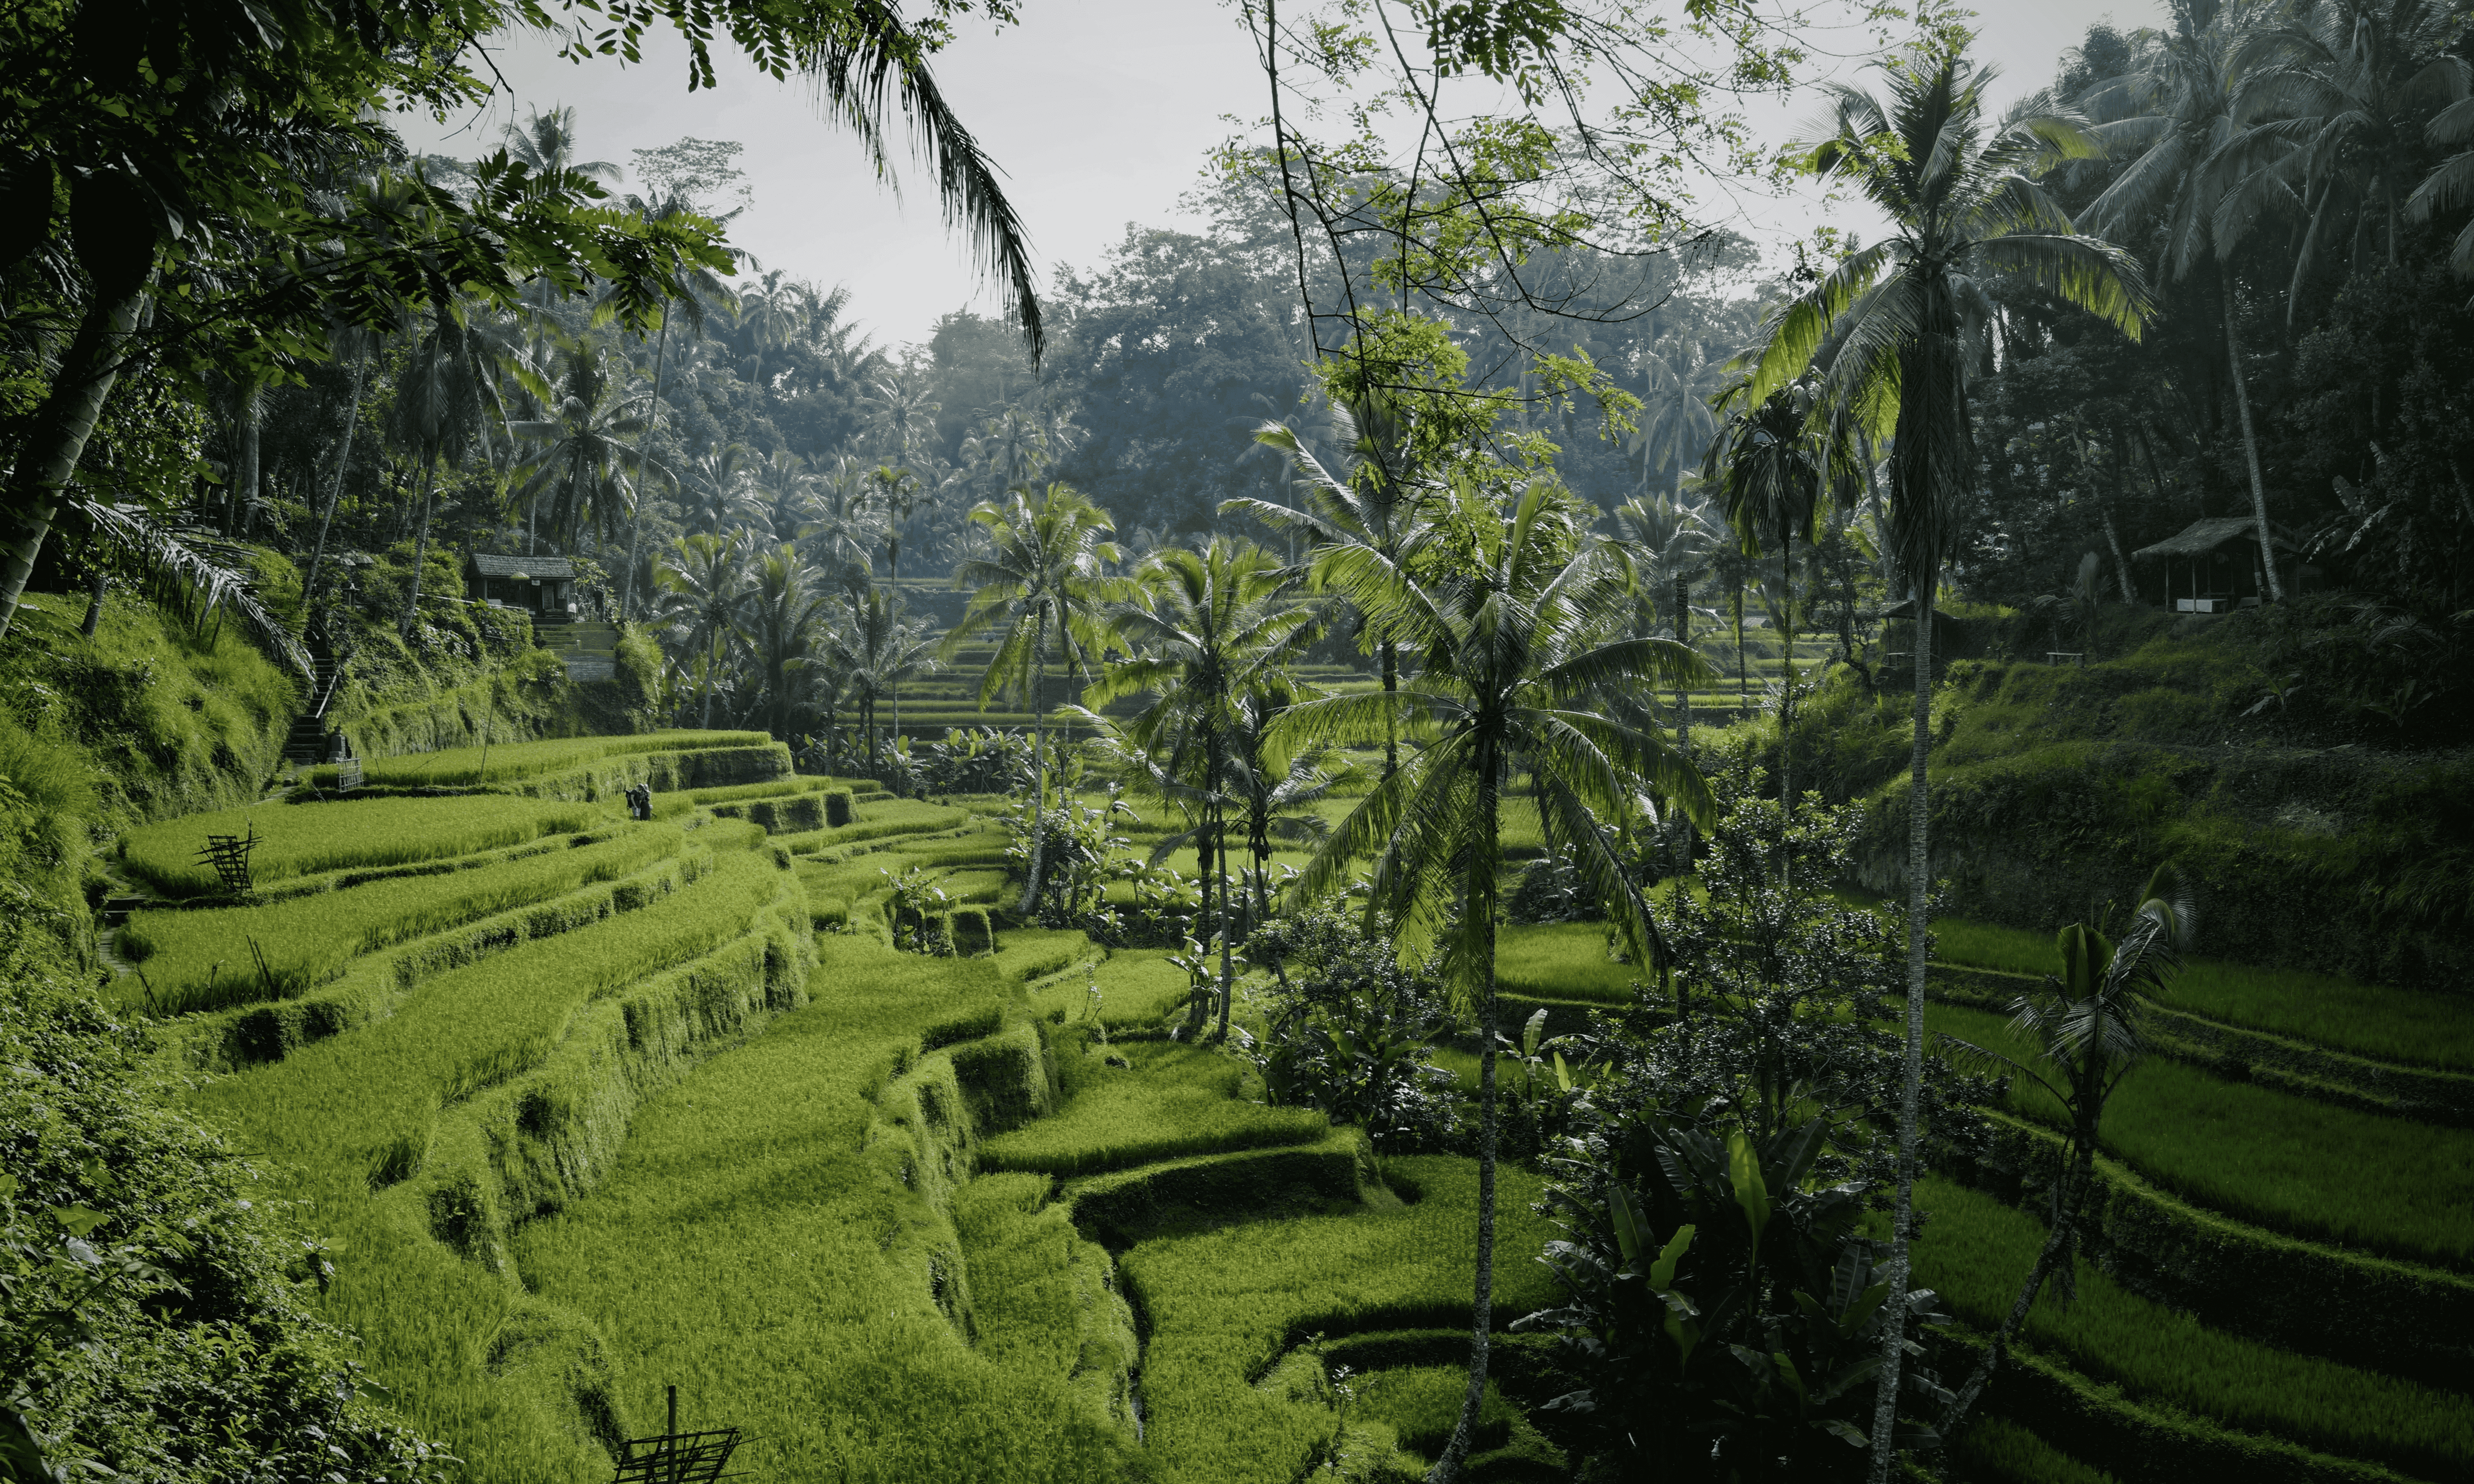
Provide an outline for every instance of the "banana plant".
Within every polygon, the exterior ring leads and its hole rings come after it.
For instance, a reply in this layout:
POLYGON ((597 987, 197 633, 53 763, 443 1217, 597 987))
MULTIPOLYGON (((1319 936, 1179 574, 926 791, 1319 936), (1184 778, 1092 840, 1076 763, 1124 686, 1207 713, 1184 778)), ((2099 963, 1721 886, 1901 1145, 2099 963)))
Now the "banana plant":
MULTIPOLYGON (((1570 1418, 1613 1470, 1610 1477, 1739 1481, 1856 1476, 1863 1472, 1880 1342, 1876 1332, 1891 1284, 1875 1277, 1876 1245, 1856 1233, 1862 1203, 1856 1185, 1812 1186, 1814 1164, 1829 1141, 1830 1120, 1820 1116, 1760 1143, 1734 1128, 1723 1139, 1670 1118, 1650 1118, 1617 1153, 1614 1176, 1590 1186, 1588 1168, 1601 1162, 1577 1149, 1550 1196, 1562 1212, 1568 1239, 1549 1244, 1547 1259, 1570 1300, 1513 1327, 1555 1333, 1563 1369, 1582 1385, 1546 1404, 1570 1418)), ((1938 1400, 1946 1399, 1907 1340, 1909 1384, 1938 1400)), ((1928 1293, 1916 1293, 1911 1322, 1940 1318, 1928 1293)), ((1903 1431, 1901 1446, 1929 1445, 1928 1433, 1903 1431)))

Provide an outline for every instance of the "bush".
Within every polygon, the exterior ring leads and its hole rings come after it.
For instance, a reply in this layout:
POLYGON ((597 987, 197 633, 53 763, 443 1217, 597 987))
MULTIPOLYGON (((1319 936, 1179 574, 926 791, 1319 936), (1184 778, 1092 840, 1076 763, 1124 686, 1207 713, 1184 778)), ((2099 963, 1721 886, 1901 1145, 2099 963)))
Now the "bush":
POLYGON ((952 913, 952 937, 956 952, 964 958, 995 953, 997 947, 996 936, 988 914, 983 908, 964 908, 952 913))
POLYGON ((856 822, 852 792, 847 789, 835 789, 825 794, 825 827, 839 829, 856 822))

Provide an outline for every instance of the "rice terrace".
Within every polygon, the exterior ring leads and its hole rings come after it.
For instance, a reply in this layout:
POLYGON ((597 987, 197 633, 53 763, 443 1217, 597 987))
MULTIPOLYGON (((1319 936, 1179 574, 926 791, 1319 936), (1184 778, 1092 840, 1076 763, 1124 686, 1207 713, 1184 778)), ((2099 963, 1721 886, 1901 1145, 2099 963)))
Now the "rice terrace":
POLYGON ((2474 12, 2465 0, 2059 0, 2044 7, 1747 0, 33 0, 0 25, 0 1484, 2445 1484, 2474 1477, 2474 12))

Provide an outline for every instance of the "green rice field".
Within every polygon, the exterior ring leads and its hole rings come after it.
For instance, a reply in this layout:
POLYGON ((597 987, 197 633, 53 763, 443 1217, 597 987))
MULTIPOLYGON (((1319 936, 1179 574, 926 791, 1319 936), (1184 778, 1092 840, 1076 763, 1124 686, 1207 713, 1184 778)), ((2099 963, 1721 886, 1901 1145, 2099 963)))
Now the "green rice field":
MULTIPOLYGON (((904 801, 831 779, 778 778, 663 791, 657 823, 509 793, 259 806, 249 818, 318 826, 282 844, 283 888, 239 905, 138 911, 119 945, 203 1045, 242 1017, 299 1002, 320 1031, 268 1041, 188 1094, 331 1244, 337 1275, 324 1301, 400 1415, 493 1482, 604 1484, 618 1444, 658 1430, 664 1386, 679 1387, 685 1425, 744 1428, 737 1468, 769 1478, 1286 1484, 1336 1450, 1357 1478, 1419 1478, 1449 1437, 1462 1389, 1475 1202, 1474 1163, 1455 1156, 1374 1159, 1360 1134, 1312 1112, 1264 1106, 1248 1062, 1175 1039, 1189 987, 1163 948, 1106 948, 1081 933, 1003 925, 993 954, 946 960, 894 951, 883 910, 889 876, 917 869, 957 901, 1004 908, 1009 887, 993 802, 904 801), (840 786, 855 792, 850 826, 807 829, 801 811, 840 786)), ((2110 1152, 2157 1185, 2238 1224, 2448 1267, 2474 1268, 2474 1135, 2353 1111, 2159 1059, 2124 1083, 2106 1124, 2110 1152)), ((2411 1480, 2450 1477, 2474 1464, 2474 1416, 2465 1396, 2219 1331, 2083 1262, 2074 1304, 2039 1306, 2025 1340, 2038 1361, 2154 1416, 2411 1480)), ((2042 1233, 2034 1217, 1938 1177, 1923 1185, 1922 1275, 1976 1328, 2004 1304, 2042 1233)), ((1519 1000, 1611 1008, 1629 998, 1634 970, 1609 957, 1603 922, 1503 927, 1497 982, 1519 1000)), ((2151 1484, 2082 1462, 2083 1442, 1992 1409, 1953 1447, 1953 1478, 2040 1484, 2151 1484)), ((1489 1390, 1470 1478, 1567 1478, 1555 1419, 1511 1361, 1489 1390)), ((1504 1168, 1498 1318, 1555 1304, 1537 1171, 1504 1168)), ((131 835, 129 874, 174 879, 197 816, 131 835)), ((1943 957, 2009 968, 2026 950, 1952 923, 1943 957)), ((1934 1029, 2001 1043, 2001 1017, 1936 1003, 1934 1029)), ((594 763, 574 750, 517 760, 550 778, 594 763)), ((1177 825, 1164 816, 1128 830, 1136 854, 1177 825)), ((1472 1081, 1475 1056, 1444 1045, 1436 1064, 1472 1081)), ((2013 1091, 2016 1112, 2050 1118, 2035 1094, 2013 1091)), ((1540 845, 1516 811, 1515 843, 1540 845)))
POLYGON ((379 799, 287 805, 264 805, 185 817, 131 830, 118 841, 117 855, 130 874, 164 896, 185 898, 219 894, 224 889, 214 867, 199 857, 210 835, 258 838, 249 856, 254 883, 262 887, 319 873, 397 866, 475 853, 587 827, 605 816, 598 806, 487 797, 448 800, 379 799))

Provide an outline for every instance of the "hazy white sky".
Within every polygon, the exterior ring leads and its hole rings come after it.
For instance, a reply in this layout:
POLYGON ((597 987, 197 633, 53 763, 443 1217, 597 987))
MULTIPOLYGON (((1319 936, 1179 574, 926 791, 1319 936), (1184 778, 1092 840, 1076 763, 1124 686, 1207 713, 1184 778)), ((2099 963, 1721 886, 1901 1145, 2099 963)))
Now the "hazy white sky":
MULTIPOLYGON (((1174 224, 1176 200, 1197 181, 1207 149, 1229 133, 1228 114, 1250 120, 1266 111, 1265 88, 1240 20, 1222 0, 1022 0, 1023 24, 997 34, 973 21, 934 64, 947 96, 1005 173, 1046 278, 1057 263, 1094 266, 1129 223, 1174 224)), ((497 147, 504 125, 532 107, 575 106, 586 156, 630 167, 631 153, 690 135, 742 141, 754 205, 732 227, 735 241, 791 276, 852 286, 854 314, 884 345, 922 339, 937 315, 969 304, 990 313, 998 301, 979 290, 960 249, 944 231, 933 194, 907 180, 902 200, 875 182, 847 132, 820 121, 799 86, 777 84, 732 56, 719 56, 720 88, 688 93, 684 47, 666 34, 633 68, 608 58, 578 65, 556 60, 552 47, 527 38, 493 52, 514 96, 443 127, 407 115, 401 126, 414 147, 470 156, 497 147)), ((1984 0, 1979 9, 1980 55, 2002 65, 2013 93, 2048 84, 2060 52, 2104 16, 2126 29, 2161 19, 2159 0, 1984 0)), ((1856 80, 1869 37, 1822 26, 1808 33, 1815 52, 1838 54, 1835 75, 1856 80)), ((1752 229, 1801 231, 1810 224, 1805 208, 1738 198, 1752 229)), ((1758 128, 1778 139, 1815 109, 1809 97, 1747 110, 1758 128)))

